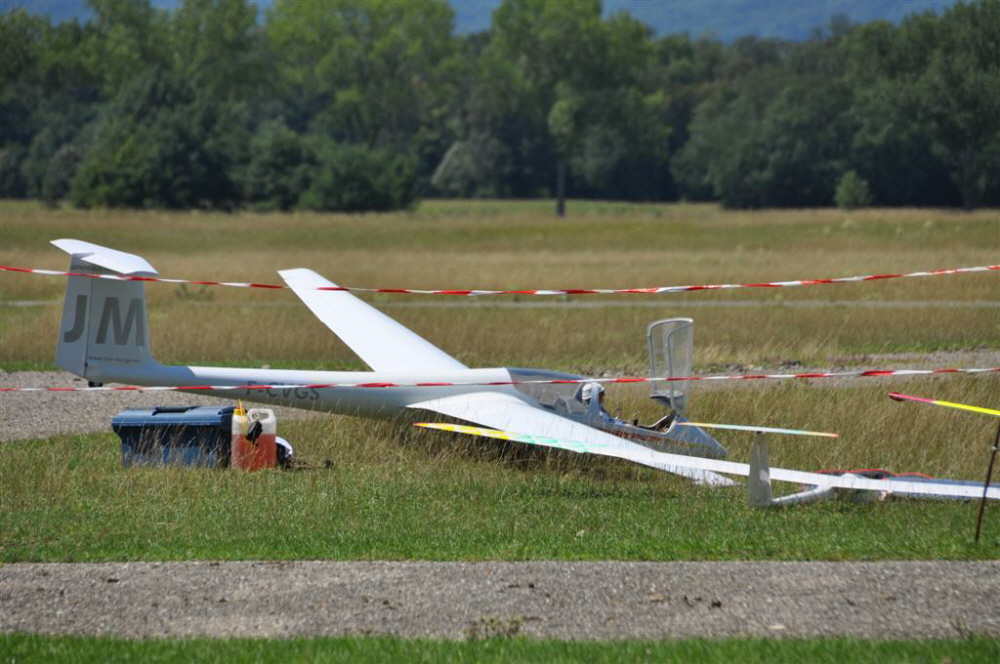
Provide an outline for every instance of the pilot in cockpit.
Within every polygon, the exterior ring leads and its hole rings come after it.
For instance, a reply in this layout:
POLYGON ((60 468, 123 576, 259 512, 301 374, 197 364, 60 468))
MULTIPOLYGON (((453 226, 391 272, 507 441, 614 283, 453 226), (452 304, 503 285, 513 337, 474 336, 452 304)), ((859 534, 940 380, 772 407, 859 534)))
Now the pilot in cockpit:
POLYGON ((603 420, 611 422, 615 420, 604 408, 605 389, 598 382, 584 384, 580 393, 580 399, 590 413, 598 412, 603 420), (591 404, 594 399, 598 400, 596 404, 591 404))
MULTIPOLYGON (((593 382, 584 384, 578 393, 578 398, 584 405, 589 414, 599 416, 603 422, 628 426, 628 423, 608 413, 604 406, 605 390, 599 383, 593 382), (597 399, 597 403, 592 403, 593 399, 597 399)), ((671 428, 678 414, 672 412, 650 425, 641 425, 637 419, 633 421, 631 425, 644 429, 656 431, 665 431, 671 428)))
POLYGON ((581 399, 584 404, 589 406, 591 400, 596 394, 603 409, 603 405, 605 396, 605 389, 598 383, 585 383, 582 388, 581 395, 581 399))

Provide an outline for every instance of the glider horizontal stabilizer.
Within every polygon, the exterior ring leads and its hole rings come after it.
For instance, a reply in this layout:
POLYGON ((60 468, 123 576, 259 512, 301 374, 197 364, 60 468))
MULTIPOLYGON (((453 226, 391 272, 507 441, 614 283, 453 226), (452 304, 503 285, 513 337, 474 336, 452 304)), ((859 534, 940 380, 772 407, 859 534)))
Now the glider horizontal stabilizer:
POLYGON ((788 435, 812 436, 836 438, 839 437, 839 433, 817 432, 813 431, 778 428, 749 425, 739 425, 708 423, 684 422, 676 422, 676 426, 682 426, 704 428, 710 428, 761 433, 774 433, 788 435))
POLYGON ((80 240, 64 238, 50 241, 54 245, 74 257, 74 261, 84 262, 123 275, 154 277, 159 273, 142 257, 80 240))

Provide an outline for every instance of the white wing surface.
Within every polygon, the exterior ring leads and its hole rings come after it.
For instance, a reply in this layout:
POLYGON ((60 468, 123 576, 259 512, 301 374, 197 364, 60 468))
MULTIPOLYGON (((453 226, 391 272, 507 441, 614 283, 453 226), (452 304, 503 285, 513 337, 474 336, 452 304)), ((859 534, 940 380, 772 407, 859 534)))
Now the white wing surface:
MULTIPOLYGON (((426 410, 497 429, 526 435, 534 438, 554 440, 563 439, 594 448, 595 453, 629 460, 692 479, 699 483, 715 485, 734 485, 733 481, 710 470, 665 461, 654 450, 535 407, 513 395, 500 392, 476 392, 411 404, 409 408, 426 410)), ((683 460, 689 457, 675 456, 683 460)), ((560 447, 551 443, 549 447, 560 447)))
POLYGON ((313 313, 360 357, 373 371, 422 372, 442 372, 466 369, 466 366, 391 318, 347 292, 316 290, 325 287, 336 287, 336 285, 310 269, 279 270, 280 276, 313 313))
MULTIPOLYGON (((744 476, 750 476, 750 465, 742 463, 664 453, 639 446, 641 451, 618 446, 610 446, 600 442, 585 442, 578 439, 562 439, 463 426, 421 423, 419 426, 561 449, 626 459, 640 464, 677 472, 677 469, 744 476)), ((854 475, 831 475, 770 467, 770 479, 818 487, 873 491, 904 496, 918 496, 977 499, 983 497, 984 485, 971 482, 926 481, 893 479, 889 480, 872 479, 854 475)), ((990 484, 986 494, 987 499, 1000 499, 1000 486, 990 484)))

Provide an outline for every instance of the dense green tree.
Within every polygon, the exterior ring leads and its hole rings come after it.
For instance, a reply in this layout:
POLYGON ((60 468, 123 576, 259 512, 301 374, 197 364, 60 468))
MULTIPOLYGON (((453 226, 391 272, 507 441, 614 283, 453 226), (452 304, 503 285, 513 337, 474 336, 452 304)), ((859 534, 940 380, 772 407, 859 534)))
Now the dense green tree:
MULTIPOLYGON (((698 106, 690 128, 691 138, 673 161, 673 172, 685 194, 694 198, 713 197, 732 207, 826 206, 832 201, 840 175, 853 167, 870 185, 876 202, 898 201, 898 192, 927 201, 927 191, 919 191, 920 172, 940 172, 935 158, 910 165, 898 157, 930 153, 927 144, 897 128, 886 131, 887 118, 897 118, 900 125, 920 123, 916 117, 897 111, 887 112, 872 101, 888 98, 884 85, 859 85, 855 73, 859 68, 872 72, 857 61, 859 50, 867 56, 872 49, 856 47, 861 40, 885 37, 881 25, 857 32, 837 21, 828 32, 819 32, 807 43, 783 46, 776 56, 769 49, 752 51, 767 54, 746 73, 726 81, 698 106)), ((906 57, 919 58, 917 50, 906 57)))
POLYGON ((303 138, 278 119, 262 123, 251 140, 249 161, 240 179, 242 199, 256 209, 265 210, 288 210, 293 208, 309 185, 311 173, 317 165, 316 157, 303 138))
POLYGON ((84 118, 53 112, 43 119, 39 117, 42 128, 33 138, 21 166, 21 170, 26 189, 26 194, 30 197, 40 197, 42 192, 42 182, 51 160, 63 146, 71 143, 79 134, 84 123, 84 118))
POLYGON ((82 149, 73 143, 68 143, 59 148, 48 161, 41 185, 40 197, 48 206, 54 206, 69 193, 71 182, 82 159, 82 149))
POLYGON ((374 149, 359 145, 338 144, 330 140, 323 140, 318 150, 318 167, 313 171, 309 188, 303 192, 299 202, 300 206, 309 210, 354 212, 369 211, 382 211, 407 208, 416 200, 417 190, 416 167, 413 159, 387 150, 374 149))
POLYGON ((150 70, 168 71, 171 64, 169 14, 153 7, 149 0, 87 0, 95 16, 91 24, 96 34, 89 42, 87 51, 88 69, 98 76, 105 99, 111 99, 132 79, 150 70))
POLYGON ((876 199, 887 204, 961 204, 967 207, 1000 201, 1000 86, 1000 1, 986 0, 974 3, 959 3, 939 17, 930 13, 911 17, 898 27, 878 23, 863 27, 850 36, 847 46, 851 53, 852 81, 858 100, 856 111, 862 125, 855 138, 860 171, 870 179, 876 199))
POLYGON ((868 183, 858 175, 856 171, 851 170, 846 172, 839 181, 835 192, 835 202, 838 208, 848 210, 870 206, 873 200, 868 183))
POLYGON ((978 3, 960 3, 944 13, 937 27, 937 47, 926 69, 915 82, 915 100, 918 112, 927 122, 934 151, 948 167, 952 179, 961 194, 963 206, 970 208, 990 200, 1000 203, 1000 171, 996 171, 996 151, 1000 137, 1000 0, 986 0, 978 3))
POLYGON ((1000 205, 1000 0, 960 1, 942 13, 914 15, 900 24, 852 25, 841 16, 800 43, 748 37, 729 43, 681 34, 654 38, 648 26, 625 14, 605 15, 600 0, 502 0, 487 32, 455 37, 448 1, 345 0, 334 3, 277 0, 261 22, 250 0, 183 0, 163 10, 149 0, 88 0, 94 17, 53 24, 18 9, 0 14, 0 196, 37 196, 53 204, 66 195, 78 205, 351 210, 407 207, 418 191, 467 196, 538 196, 559 193, 598 198, 719 200, 731 207, 828 205, 866 182, 874 205, 1000 205))
POLYGON ((189 85, 164 73, 153 70, 127 84, 104 111, 98 121, 92 145, 83 159, 72 183, 70 196, 78 206, 190 208, 199 207, 231 207, 238 201, 235 186, 230 177, 231 165, 226 149, 226 131, 235 121, 226 115, 227 107, 197 99, 189 85))
POLYGON ((0 197, 23 197, 27 192, 22 172, 22 163, 29 145, 39 128, 32 112, 44 95, 37 80, 38 45, 41 41, 46 27, 43 19, 17 9, 0 15, 0 197))
POLYGON ((93 108, 99 99, 98 81, 86 67, 85 49, 93 36, 93 31, 74 22, 52 26, 19 10, 0 16, 0 40, 4 48, 3 84, 0 96, 0 145, 10 147, 8 166, 14 166, 10 159, 17 155, 20 172, 20 194, 39 197, 42 193, 42 182, 50 160, 64 145, 77 140, 83 129, 94 117, 93 108))
POLYGON ((508 148, 496 138, 480 131, 463 140, 456 140, 444 155, 433 173, 431 184, 438 192, 464 197, 482 197, 499 198, 511 192, 503 186, 512 179, 509 166, 512 162, 508 148))
POLYGON ((495 184, 480 182, 479 190, 525 195, 548 191, 565 192, 567 185, 578 195, 616 197, 661 198, 667 171, 669 125, 665 122, 668 100, 653 75, 656 57, 650 28, 622 13, 603 19, 600 1, 568 3, 539 0, 506 0, 494 14, 494 26, 480 53, 477 76, 463 108, 463 136, 449 156, 453 159, 473 146, 501 146, 476 152, 496 160, 483 168, 465 169, 465 174, 504 180, 495 184))
POLYGON ((25 196, 26 189, 21 172, 21 162, 23 158, 23 148, 16 144, 0 149, 0 197, 7 198, 20 198, 25 196))
POLYGON ((191 86, 200 95, 210 96, 218 100, 246 100, 252 98, 264 87, 272 85, 270 61, 263 49, 263 34, 257 23, 256 7, 246 0, 186 0, 172 15, 170 23, 170 50, 173 60, 172 71, 191 86))
POLYGON ((334 3, 301 2, 278 0, 267 16, 266 29, 268 43, 281 75, 283 95, 292 100, 289 122, 298 132, 306 130, 341 142, 417 155, 422 173, 428 178, 449 145, 446 122, 450 105, 454 101, 459 63, 453 31, 453 12, 445 0, 405 3, 388 0, 352 0, 334 3))

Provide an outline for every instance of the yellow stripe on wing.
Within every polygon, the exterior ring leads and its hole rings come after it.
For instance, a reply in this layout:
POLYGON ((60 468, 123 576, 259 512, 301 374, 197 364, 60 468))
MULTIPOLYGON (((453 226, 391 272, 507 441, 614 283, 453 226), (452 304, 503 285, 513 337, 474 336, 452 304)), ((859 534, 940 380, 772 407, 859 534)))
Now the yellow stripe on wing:
POLYGON ((473 426, 442 423, 415 423, 415 426, 457 433, 494 438, 507 441, 563 449, 579 453, 601 453, 608 445, 604 443, 586 443, 511 432, 473 426))
POLYGON ((1000 410, 993 409, 939 400, 936 400, 931 403, 942 406, 984 414, 1000 417, 1000 410))
POLYGON ((441 423, 416 423, 415 426, 457 433, 482 436, 507 440, 512 440, 511 435, 506 432, 498 430, 472 426, 441 423))
POLYGON ((890 393, 890 398, 899 401, 912 401, 936 405, 983 414, 1000 417, 1000 410, 940 400, 936 400, 897 393, 890 393))

